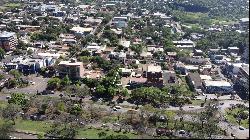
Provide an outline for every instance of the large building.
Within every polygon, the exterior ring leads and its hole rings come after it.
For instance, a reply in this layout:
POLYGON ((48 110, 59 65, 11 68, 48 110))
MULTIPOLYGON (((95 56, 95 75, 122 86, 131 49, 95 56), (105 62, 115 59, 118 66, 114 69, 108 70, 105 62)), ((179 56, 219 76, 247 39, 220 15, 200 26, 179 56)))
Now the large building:
POLYGON ((78 79, 79 78, 83 78, 84 76, 84 69, 83 64, 82 62, 78 62, 74 59, 69 60, 71 61, 62 61, 58 64, 59 66, 58 71, 60 76, 64 76, 68 75, 70 78, 74 78, 78 79))
POLYGON ((229 94, 233 93, 233 87, 229 82, 225 81, 219 81, 205 80, 204 83, 205 91, 208 93, 216 93, 225 94, 229 94))
POLYGON ((1 33, 0 34, 0 47, 4 49, 5 51, 9 51, 14 49, 17 45, 17 37, 15 33, 13 32, 3 32, 1 33))

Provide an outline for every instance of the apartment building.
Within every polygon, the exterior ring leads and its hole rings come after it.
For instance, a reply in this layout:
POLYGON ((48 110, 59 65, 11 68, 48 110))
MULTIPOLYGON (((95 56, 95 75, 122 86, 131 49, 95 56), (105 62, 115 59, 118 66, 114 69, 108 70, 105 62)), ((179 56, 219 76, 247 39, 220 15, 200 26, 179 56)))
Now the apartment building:
POLYGON ((17 37, 15 33, 13 32, 3 32, 1 33, 0 34, 0 47, 4 49, 5 51, 9 51, 14 49, 17 45, 18 41, 17 43, 17 37))
POLYGON ((72 59, 69 61, 62 61, 58 64, 59 68, 58 69, 59 76, 64 76, 68 75, 70 78, 74 78, 78 79, 79 78, 83 78, 84 76, 84 70, 83 63, 81 62, 77 62, 76 59, 72 59))

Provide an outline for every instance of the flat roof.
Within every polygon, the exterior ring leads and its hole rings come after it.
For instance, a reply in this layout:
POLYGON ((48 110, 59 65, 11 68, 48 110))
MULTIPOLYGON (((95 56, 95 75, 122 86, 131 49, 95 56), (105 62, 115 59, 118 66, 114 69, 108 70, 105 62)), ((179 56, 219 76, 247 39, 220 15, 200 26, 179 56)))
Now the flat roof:
POLYGON ((0 37, 4 37, 3 38, 14 36, 16 34, 13 32, 2 32, 1 34, 0 32, 0 37))
POLYGON ((147 72, 161 72, 162 71, 161 66, 159 66, 149 65, 147 68, 147 72))
POLYGON ((212 80, 211 76, 207 75, 200 75, 200 78, 203 80, 212 80))
POLYGON ((226 86, 231 86, 231 84, 229 82, 221 80, 222 81, 217 81, 205 80, 204 82, 206 86, 213 86, 217 87, 226 86))
POLYGON ((82 65, 82 62, 76 62, 66 61, 62 61, 58 64, 61 65, 68 65, 72 66, 77 65, 82 65))
POLYGON ((88 28, 78 27, 74 27, 70 30, 72 31, 79 32, 90 32, 94 29, 92 28, 88 28))

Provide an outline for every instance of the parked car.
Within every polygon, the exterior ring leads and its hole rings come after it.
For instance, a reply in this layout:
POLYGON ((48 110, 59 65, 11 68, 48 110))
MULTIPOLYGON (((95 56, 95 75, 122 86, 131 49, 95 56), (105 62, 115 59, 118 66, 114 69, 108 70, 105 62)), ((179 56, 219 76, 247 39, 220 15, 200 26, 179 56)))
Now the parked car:
POLYGON ((239 127, 240 130, 244 130, 244 127, 240 126, 239 127))
POLYGON ((8 101, 11 97, 10 96, 6 96, 6 98, 8 101))
POLYGON ((121 107, 119 106, 115 106, 116 109, 121 109, 121 107))

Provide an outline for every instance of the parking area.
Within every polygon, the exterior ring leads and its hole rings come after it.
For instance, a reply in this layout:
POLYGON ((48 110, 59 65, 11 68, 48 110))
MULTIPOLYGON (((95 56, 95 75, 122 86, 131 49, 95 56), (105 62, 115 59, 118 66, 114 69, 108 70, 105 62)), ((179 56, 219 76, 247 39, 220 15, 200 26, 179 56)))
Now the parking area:
POLYGON ((49 78, 37 77, 35 76, 37 75, 29 75, 28 78, 29 80, 33 82, 33 83, 26 87, 22 88, 10 89, 5 89, 7 88, 2 89, 2 92, 5 93, 25 93, 30 94, 34 93, 41 92, 46 89, 48 80, 49 80, 49 78))

